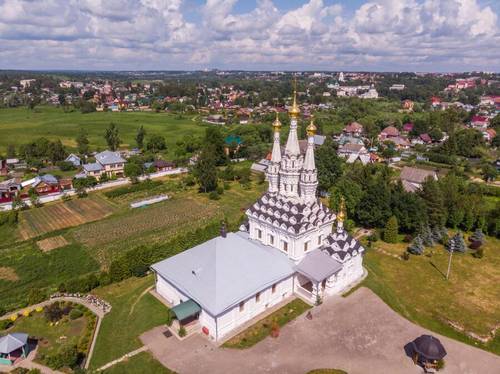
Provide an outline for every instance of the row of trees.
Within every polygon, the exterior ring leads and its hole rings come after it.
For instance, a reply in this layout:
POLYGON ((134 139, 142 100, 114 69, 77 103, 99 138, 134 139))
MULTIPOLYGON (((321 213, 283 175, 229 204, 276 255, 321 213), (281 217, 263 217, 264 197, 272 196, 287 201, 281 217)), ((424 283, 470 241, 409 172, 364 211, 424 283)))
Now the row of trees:
POLYGON ((320 190, 329 191, 331 208, 338 211, 340 197, 344 196, 349 217, 361 226, 368 227, 383 228, 392 216, 396 218, 399 231, 410 234, 416 233, 421 226, 461 228, 467 232, 475 228, 480 228, 492 235, 500 235, 500 207, 488 210, 483 196, 485 191, 476 185, 468 183, 466 178, 452 171, 438 181, 430 179, 425 182, 418 193, 407 193, 390 168, 382 164, 369 164, 365 166, 355 163, 346 168, 343 160, 337 157, 335 150, 330 144, 326 143, 316 151, 316 163, 318 171, 320 190))

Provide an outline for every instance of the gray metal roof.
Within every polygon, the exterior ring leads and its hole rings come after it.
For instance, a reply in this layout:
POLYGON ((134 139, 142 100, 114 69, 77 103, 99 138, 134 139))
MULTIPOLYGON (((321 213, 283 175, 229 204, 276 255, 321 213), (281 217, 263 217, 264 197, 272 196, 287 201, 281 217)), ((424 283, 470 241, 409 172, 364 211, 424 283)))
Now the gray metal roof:
POLYGON ((27 344, 28 334, 22 333, 12 333, 7 335, 0 338, 0 353, 4 354, 8 354, 22 347, 27 344))
POLYGON ((226 238, 220 237, 215 238, 172 257, 152 265, 154 271, 200 305, 204 309, 214 316, 218 315, 277 282, 294 274, 293 263, 277 249, 263 245, 249 238, 247 233, 239 232, 237 233, 229 233, 226 238))
POLYGON ((91 163, 89 164, 84 164, 83 167, 84 170, 89 172, 92 171, 98 171, 103 170, 103 168, 101 164, 97 163, 91 163))
POLYGON ((106 150, 95 155, 97 162, 103 165, 120 163, 124 163, 126 162, 121 156, 119 152, 114 152, 106 150))
POLYGON ((319 249, 318 249, 306 255, 296 267, 297 272, 301 273, 310 279, 318 283, 336 273, 342 269, 342 264, 335 260, 331 256, 319 249))

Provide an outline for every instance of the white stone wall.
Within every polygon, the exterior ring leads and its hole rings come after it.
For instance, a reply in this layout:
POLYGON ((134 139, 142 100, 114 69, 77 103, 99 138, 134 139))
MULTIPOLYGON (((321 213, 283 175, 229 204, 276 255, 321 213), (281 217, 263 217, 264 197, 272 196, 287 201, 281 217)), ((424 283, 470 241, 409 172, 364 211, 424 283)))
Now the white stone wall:
POLYGON ((285 230, 276 227, 271 223, 261 222, 252 217, 249 217, 249 234, 251 239, 258 240, 262 243, 276 248, 287 254, 290 259, 297 262, 301 260, 306 254, 319 247, 322 246, 324 240, 332 231, 332 227, 331 223, 327 223, 320 227, 306 233, 300 234, 293 234, 285 230), (288 250, 284 252, 284 242, 288 243, 288 250), (261 236, 260 238, 257 230, 261 230, 261 236), (308 243, 306 252, 305 248, 305 243, 308 243), (321 241, 317 241, 319 237, 321 237, 321 241), (272 235, 273 240, 270 239, 272 235))
POLYGON ((167 281, 158 274, 156 274, 156 292, 164 298, 169 303, 175 306, 182 302, 187 301, 189 298, 167 281))
POLYGON ((257 301, 256 294, 245 300, 243 310, 240 310, 240 305, 235 306, 221 315, 217 316, 217 338, 218 340, 225 336, 233 330, 273 306, 293 295, 293 276, 290 277, 277 283, 273 293, 272 286, 260 292, 259 301, 257 301))
POLYGON ((326 295, 338 294, 346 289, 346 287, 354 283, 361 278, 363 274, 362 261, 362 255, 359 254, 343 263, 343 267, 341 271, 329 278, 326 285, 326 289, 324 291, 326 295))

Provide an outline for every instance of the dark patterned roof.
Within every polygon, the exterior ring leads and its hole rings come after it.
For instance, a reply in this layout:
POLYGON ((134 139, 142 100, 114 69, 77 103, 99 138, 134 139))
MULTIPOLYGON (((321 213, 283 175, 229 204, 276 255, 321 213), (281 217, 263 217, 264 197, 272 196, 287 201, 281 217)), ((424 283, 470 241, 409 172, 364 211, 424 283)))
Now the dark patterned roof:
POLYGON ((343 262, 343 261, 363 252, 364 252, 364 249, 358 241, 351 236, 344 230, 340 232, 335 231, 331 234, 325 239, 325 245, 322 249, 327 251, 332 257, 343 262))
POLYGON ((280 195, 267 192, 246 211, 247 216, 255 218, 269 223, 293 233, 298 233, 308 231, 309 229, 316 228, 326 223, 333 223, 336 217, 334 213, 331 211, 318 200, 310 204, 295 203, 288 200, 280 195))

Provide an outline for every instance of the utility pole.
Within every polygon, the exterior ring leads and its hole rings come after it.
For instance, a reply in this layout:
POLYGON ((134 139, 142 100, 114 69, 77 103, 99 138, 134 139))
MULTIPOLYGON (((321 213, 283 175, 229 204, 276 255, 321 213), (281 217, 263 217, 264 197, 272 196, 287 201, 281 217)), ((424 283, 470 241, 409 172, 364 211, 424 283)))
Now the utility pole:
POLYGON ((450 248, 450 252, 448 266, 446 277, 446 280, 450 279, 449 278, 449 274, 451 269, 451 265, 453 250, 454 249, 450 248))

